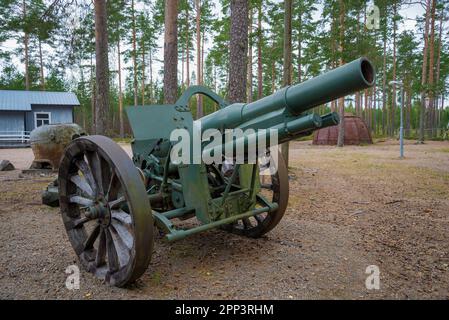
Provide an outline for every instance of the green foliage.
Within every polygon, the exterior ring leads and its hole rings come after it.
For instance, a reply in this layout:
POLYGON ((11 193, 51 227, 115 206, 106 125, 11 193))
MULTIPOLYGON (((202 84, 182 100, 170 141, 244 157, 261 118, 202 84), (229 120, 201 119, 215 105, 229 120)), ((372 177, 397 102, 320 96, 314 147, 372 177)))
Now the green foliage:
MULTIPOLYGON (((435 21, 435 60, 440 59, 439 80, 432 86, 421 87, 421 77, 424 15, 418 16, 416 28, 412 30, 403 27, 408 22, 399 14, 411 1, 397 0, 375 0, 380 10, 380 27, 377 31, 366 28, 367 6, 374 1, 354 0, 347 1, 331 0, 294 0, 292 16, 293 82, 305 81, 339 65, 341 59, 347 62, 359 56, 368 56, 377 67, 377 110, 372 110, 372 125, 378 124, 373 133, 382 134, 382 120, 397 129, 399 125, 399 103, 393 111, 392 90, 388 83, 393 77, 393 69, 396 68, 396 78, 403 81, 405 90, 411 101, 405 100, 411 128, 407 135, 413 136, 418 125, 421 89, 435 93, 441 110, 441 96, 447 101, 449 69, 449 40, 447 36, 448 4, 438 0, 435 21), (440 44, 439 27, 442 13, 445 18, 440 44), (339 23, 343 8, 344 24, 339 23), (382 104, 384 98, 386 102, 384 110, 382 104)), ((93 3, 87 0, 73 1, 63 0, 56 6, 51 6, 52 1, 36 0, 0 0, 0 89, 25 89, 24 62, 24 46, 25 32, 29 38, 28 72, 31 90, 40 90, 40 69, 44 70, 46 90, 73 90, 82 104, 77 110, 77 118, 86 128, 91 126, 93 97, 95 93, 95 39, 93 3), (43 50, 41 66, 39 48, 43 50), (26 15, 23 9, 26 3, 26 15)), ((131 62, 135 56, 138 100, 142 102, 142 84, 145 103, 162 103, 163 93, 162 75, 164 23, 164 0, 107 0, 110 55, 111 111, 110 120, 114 128, 118 129, 118 78, 117 47, 120 41, 122 63, 123 101, 124 107, 134 104, 134 69, 131 62), (133 16, 136 24, 136 52, 132 47, 133 16), (133 1, 136 8, 130 9, 133 1)), ((253 57, 253 100, 257 98, 258 73, 258 48, 261 48, 262 76, 262 95, 269 95, 282 86, 284 17, 283 0, 250 0, 252 32, 248 35, 253 57), (263 28, 257 28, 259 17, 263 28)), ((228 92, 230 24, 230 0, 201 0, 201 35, 205 44, 203 83, 226 98, 228 92)), ((181 82, 181 71, 186 79, 185 64, 189 60, 191 84, 196 82, 196 15, 195 0, 178 0, 178 36, 179 66, 184 66, 184 72, 179 68, 179 95, 184 88, 181 82)), ((439 127, 445 127, 449 121, 449 109, 439 111, 439 127)), ((216 105, 208 99, 204 99, 205 114, 215 111, 216 105)), ((330 111, 330 104, 314 109, 321 114, 330 111)), ((355 102, 346 105, 346 112, 355 112, 355 102)), ((368 117, 364 100, 362 117, 368 117)), ((192 99, 191 108, 196 113, 196 105, 192 99)))

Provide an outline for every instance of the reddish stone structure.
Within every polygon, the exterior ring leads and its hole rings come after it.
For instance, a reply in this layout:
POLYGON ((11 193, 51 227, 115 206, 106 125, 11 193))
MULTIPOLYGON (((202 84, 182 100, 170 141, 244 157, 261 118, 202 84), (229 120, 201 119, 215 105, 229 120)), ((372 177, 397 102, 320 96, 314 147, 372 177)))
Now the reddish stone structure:
MULTIPOLYGON (((359 117, 355 116, 351 114, 345 114, 345 132, 344 145, 350 145, 371 144, 373 143, 371 135, 365 122, 359 117)), ((330 127, 324 128, 314 132, 313 143, 315 145, 337 145, 338 133, 338 125, 330 127)))

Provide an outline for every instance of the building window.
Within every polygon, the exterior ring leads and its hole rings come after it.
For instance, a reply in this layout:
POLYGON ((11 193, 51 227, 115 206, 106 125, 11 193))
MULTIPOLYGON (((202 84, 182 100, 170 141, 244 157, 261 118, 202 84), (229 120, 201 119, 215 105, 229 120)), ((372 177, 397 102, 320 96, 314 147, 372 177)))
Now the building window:
POLYGON ((36 128, 39 127, 43 125, 47 125, 51 123, 51 113, 49 112, 35 112, 35 126, 36 128))

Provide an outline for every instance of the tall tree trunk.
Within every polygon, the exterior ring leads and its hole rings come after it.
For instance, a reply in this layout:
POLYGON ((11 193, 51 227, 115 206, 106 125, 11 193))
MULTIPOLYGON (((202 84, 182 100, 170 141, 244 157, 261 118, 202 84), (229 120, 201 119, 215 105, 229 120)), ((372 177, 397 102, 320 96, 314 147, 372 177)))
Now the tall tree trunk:
POLYGON ((145 60, 145 44, 143 39, 142 38, 141 47, 142 53, 141 51, 142 57, 142 71, 141 88, 141 92, 142 98, 141 96, 142 106, 146 105, 145 104, 145 71, 146 65, 145 60))
POLYGON ((95 116, 96 112, 95 107, 96 88, 94 74, 94 72, 93 57, 91 53, 90 62, 90 76, 91 96, 91 123, 91 133, 95 135, 95 116))
POLYGON ((108 133, 108 119, 109 97, 109 78, 108 55, 108 44, 107 21, 106 0, 94 0, 95 16, 96 63, 96 83, 97 81, 96 95, 95 133, 104 135, 108 133))
MULTIPOLYGON (((85 93, 86 91, 85 85, 86 83, 84 75, 84 71, 81 62, 79 66, 80 70, 80 80, 82 87, 82 92, 85 93)), ((86 113, 85 106, 83 105, 81 105, 79 109, 81 113, 82 119, 82 127, 86 129, 87 131, 86 113)), ((74 121, 75 123, 78 121, 74 121)))
POLYGON ((387 102, 386 88, 387 80, 387 60, 386 56, 387 42, 387 38, 386 34, 384 34, 383 41, 383 67, 382 88, 382 134, 385 135, 386 131, 386 116, 387 110, 386 106, 387 102))
POLYGON ((434 83, 434 75, 435 53, 435 18, 436 4, 436 0, 432 0, 431 8, 430 21, 430 41, 428 45, 429 47, 429 71, 428 75, 429 95, 429 107, 428 126, 429 127, 432 138, 435 134, 434 121, 435 117, 434 102, 434 90, 435 92, 434 83))
POLYGON ((364 92, 364 107, 365 113, 364 118, 369 130, 371 127, 369 121, 369 108, 368 93, 368 89, 365 89, 364 92))
MULTIPOLYGON (((392 75, 393 81, 396 81, 397 76, 396 75, 397 71, 396 58, 396 41, 397 27, 397 23, 395 18, 397 14, 397 4, 398 3, 394 2, 393 7, 393 62, 392 60, 393 68, 392 75)), ((392 103, 390 112, 390 136, 394 136, 395 132, 395 117, 396 107, 397 91, 396 86, 393 86, 392 91, 392 103)))
POLYGON ((425 124, 426 102, 426 85, 427 73, 428 51, 428 40, 429 26, 431 6, 430 0, 427 0, 426 5, 426 13, 424 34, 423 61, 422 67, 421 82, 421 92, 420 96, 421 100, 420 116, 419 121, 419 134, 418 143, 424 143, 425 135, 425 124))
POLYGON ((201 43, 202 41, 201 48, 201 66, 200 70, 201 78, 201 83, 204 84, 204 57, 205 49, 204 51, 205 43, 205 35, 203 31, 202 38, 201 43))
POLYGON ((119 123, 120 137, 123 138, 124 136, 124 131, 123 110, 123 100, 122 83, 121 62, 121 55, 120 42, 120 38, 117 42, 117 49, 118 55, 117 53, 118 67, 118 74, 119 100, 119 123))
POLYGON ((178 61, 177 38, 177 24, 178 4, 178 0, 165 0, 165 27, 164 50, 164 103, 169 104, 174 104, 177 99, 177 65, 178 61))
POLYGON ((376 99, 377 88, 376 83, 373 88, 373 91, 371 96, 370 97, 370 104, 372 123, 373 123, 372 132, 376 133, 377 132, 376 129, 378 125, 377 121, 377 117, 376 104, 377 104, 376 99))
POLYGON ((38 39, 39 53, 40 71, 40 78, 41 90, 45 91, 45 85, 44 68, 43 61, 42 46, 42 42, 40 38, 38 39))
POLYGON ((258 38, 257 43, 257 75, 258 87, 258 91, 257 95, 258 99, 261 99, 263 95, 263 75, 262 54, 262 5, 262 1, 259 2, 258 11, 258 29, 257 34, 258 38))
MULTIPOLYGON (((30 90, 29 69, 29 36, 28 32, 24 29, 24 50, 25 70, 25 90, 30 90)), ((27 15, 27 7, 26 2, 27 1, 23 0, 23 21, 26 21, 27 15)))
POLYGON ((188 26, 189 24, 189 12, 188 5, 187 3, 186 10, 186 19, 187 23, 186 32, 186 75, 186 83, 187 87, 190 86, 190 41, 189 34, 190 34, 188 26))
POLYGON ((135 7, 135 1, 133 0, 131 2, 132 25, 132 52, 133 74, 133 79, 134 101, 134 105, 137 106, 138 104, 138 92, 137 71, 137 51, 136 28, 135 7))
MULTIPOLYGON (((196 14, 196 53, 197 59, 196 63, 197 71, 197 85, 201 85, 202 84, 201 77, 201 26, 200 21, 201 23, 201 1, 199 0, 195 0, 196 14)), ((203 99, 202 95, 197 95, 197 116, 196 114, 197 119, 201 118, 203 115, 203 99)))
MULTIPOLYGON (((368 88, 363 91, 364 97, 363 96, 364 108, 364 112, 363 117, 367 125, 369 131, 371 127, 369 120, 370 113, 369 110, 368 91, 368 88)), ((365 38, 368 38, 367 31, 367 6, 364 7, 363 16, 363 35, 361 35, 365 38)), ((361 51, 365 52, 364 47, 361 51)))
POLYGON ((298 40, 297 38, 298 44, 298 54, 297 58, 298 78, 298 83, 301 83, 302 81, 302 12, 300 12, 298 19, 299 26, 298 33, 298 40))
POLYGON ((185 76, 184 78, 185 56, 185 51, 184 44, 181 44, 182 48, 181 53, 181 66, 182 64, 181 73, 181 88, 184 89, 185 81, 184 82, 185 76))
MULTIPOLYGON (((335 47, 336 41, 334 36, 332 36, 330 42, 331 40, 331 69, 336 67, 336 57, 335 59, 336 53, 336 49, 335 47)), ((332 35, 334 34, 335 26, 336 22, 334 17, 332 17, 332 20, 330 34, 332 35)), ((331 101, 331 111, 334 112, 335 112, 337 108, 337 104, 335 100, 333 101, 331 101)))
POLYGON ((252 98, 253 90, 252 91, 253 75, 252 67, 253 61, 253 54, 252 43, 253 45, 252 36, 253 13, 253 9, 252 6, 249 10, 249 14, 248 33, 248 43, 249 41, 248 48, 248 56, 247 77, 247 101, 248 103, 252 102, 252 98))
POLYGON ((440 80, 441 59, 442 47, 442 35, 443 31, 444 15, 444 7, 441 8, 440 17, 439 33, 438 40, 438 45, 437 54, 438 54, 437 58, 436 69, 435 84, 437 87, 436 95, 435 108, 438 116, 436 120, 435 127, 439 128, 440 126, 440 118, 439 101, 439 97, 441 92, 439 84, 440 80))
POLYGON ((441 99, 441 113, 444 109, 445 95, 445 94, 444 90, 443 92, 442 90, 441 99))
POLYGON ((407 98, 406 102, 407 106, 406 125, 406 136, 410 136, 411 124, 412 103, 412 90, 410 86, 410 84, 407 89, 407 98))
MULTIPOLYGON (((361 116, 361 115, 360 108, 361 110, 360 101, 360 92, 356 92, 355 95, 355 112, 357 116, 361 116)), ((357 28, 356 38, 357 48, 360 48, 360 11, 358 11, 357 14, 357 28)), ((366 9, 365 11, 365 27, 366 25, 366 9)))
MULTIPOLYGON (((217 92, 217 68, 214 64, 213 68, 214 78, 214 92, 217 92)), ((215 104, 214 105, 215 107, 215 104)))
POLYGON ((150 80, 149 78, 150 84, 150 104, 156 103, 155 102, 154 96, 153 77, 153 66, 152 51, 150 47, 149 54, 149 74, 150 80))
MULTIPOLYGON (((284 38, 283 45, 284 43, 283 52, 283 87, 291 85, 292 81, 292 0, 284 0, 284 38)), ((281 152, 285 162, 288 168, 289 158, 289 143, 288 142, 281 144, 281 152)))
MULTIPOLYGON (((339 48, 340 58, 340 67, 344 64, 343 54, 344 50, 344 43, 345 9, 345 5, 344 0, 339 0, 340 14, 339 21, 340 21, 339 25, 340 29, 340 40, 339 38, 340 44, 339 48)), ((344 106, 345 102, 345 98, 343 97, 339 99, 339 110, 340 120, 338 133, 337 146, 342 147, 344 146, 345 128, 345 122, 344 113, 345 109, 344 106)))
POLYGON ((231 103, 238 102, 242 102, 246 101, 246 86, 248 38, 247 34, 248 26, 248 0, 231 0, 230 8, 231 8, 230 52, 229 91, 229 100, 231 103))

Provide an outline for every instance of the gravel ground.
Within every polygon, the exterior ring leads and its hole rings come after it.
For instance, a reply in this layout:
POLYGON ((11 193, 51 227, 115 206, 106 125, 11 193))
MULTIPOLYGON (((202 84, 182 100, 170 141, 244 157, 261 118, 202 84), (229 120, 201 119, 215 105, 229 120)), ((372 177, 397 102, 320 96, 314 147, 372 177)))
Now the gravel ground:
MULTIPOLYGON (((110 287, 81 270, 80 290, 67 290, 65 284, 67 267, 78 262, 69 243, 57 209, 40 205, 40 192, 52 178, 39 176, 21 175, 20 170, 0 173, 0 298, 5 299, 228 299, 307 299, 440 298, 449 299, 449 142, 430 142, 424 145, 405 144, 406 160, 398 160, 398 141, 387 141, 371 146, 337 148, 311 146, 310 142, 292 143, 290 155, 290 203, 284 218, 274 230, 261 239, 247 239, 218 230, 212 230, 168 245, 157 237, 151 264, 145 275, 127 290, 110 287), (374 264, 380 268, 380 290, 369 290, 365 287, 366 267, 374 264)), ((19 169, 26 169, 32 161, 31 149, 0 149, 0 159, 8 159, 19 169)))

